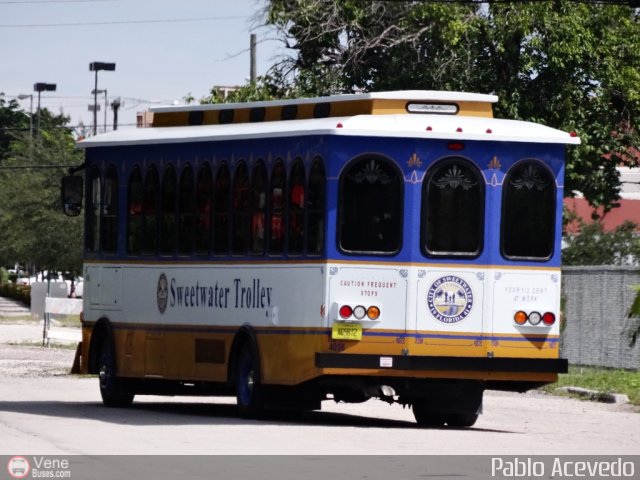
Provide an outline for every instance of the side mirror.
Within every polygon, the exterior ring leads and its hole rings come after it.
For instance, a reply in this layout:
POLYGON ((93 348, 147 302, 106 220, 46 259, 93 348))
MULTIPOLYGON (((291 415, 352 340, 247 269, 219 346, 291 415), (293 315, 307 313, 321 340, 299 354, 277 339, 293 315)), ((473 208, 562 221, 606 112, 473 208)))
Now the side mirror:
POLYGON ((79 176, 67 176, 62 178, 61 185, 61 197, 64 215, 75 217, 80 214, 82 209, 83 189, 83 177, 79 176))

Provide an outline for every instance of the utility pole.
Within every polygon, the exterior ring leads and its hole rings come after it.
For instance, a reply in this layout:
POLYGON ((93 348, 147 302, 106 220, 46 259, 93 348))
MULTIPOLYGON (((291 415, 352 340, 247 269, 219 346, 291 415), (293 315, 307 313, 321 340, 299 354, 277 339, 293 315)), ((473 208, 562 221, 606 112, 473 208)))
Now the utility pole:
POLYGON ((252 85, 255 84, 257 78, 256 67, 256 53, 257 41, 256 34, 251 34, 250 37, 250 82, 252 85))
POLYGON ((119 97, 112 101, 111 106, 111 107, 113 111, 113 131, 117 130, 118 120, 118 112, 119 108, 123 105, 120 98, 119 97))

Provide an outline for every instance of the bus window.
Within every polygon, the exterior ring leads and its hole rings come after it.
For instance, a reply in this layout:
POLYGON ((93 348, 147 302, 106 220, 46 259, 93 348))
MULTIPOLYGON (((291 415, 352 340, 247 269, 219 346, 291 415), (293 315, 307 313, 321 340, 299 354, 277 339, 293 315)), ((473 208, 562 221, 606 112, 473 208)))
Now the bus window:
POLYGON ((270 210, 271 214, 270 231, 270 243, 269 252, 272 254, 280 254, 284 253, 285 219, 284 213, 285 209, 286 181, 286 171, 282 159, 278 159, 273 168, 270 192, 270 210))
POLYGON ((103 191, 102 214, 101 222, 102 230, 101 240, 102 252, 115 253, 117 249, 118 231, 118 178, 115 167, 111 166, 108 170, 105 178, 103 191))
POLYGON ((161 192, 160 240, 160 254, 167 255, 174 255, 176 244, 176 219, 177 195, 176 186, 177 182, 175 168, 170 164, 166 169, 163 176, 161 192))
POLYGON ((478 169, 466 160, 456 157, 440 160, 429 170, 423 182, 422 199, 422 247, 424 255, 433 256, 452 256, 475 257, 481 253, 483 247, 484 227, 484 182, 478 169))
POLYGON ((393 254, 399 251, 402 244, 403 176, 392 161, 381 156, 365 155, 351 161, 342 172, 340 179, 339 210, 339 248, 348 253, 393 254))
POLYGON ((305 173, 302 161, 299 157, 294 162, 291 173, 289 185, 289 225, 288 248, 288 253, 297 255, 302 253, 304 244, 304 217, 305 195, 305 173))
POLYGON ((195 244, 196 254, 205 255, 209 253, 211 238, 211 224, 213 185, 211 171, 208 164, 204 164, 200 169, 197 180, 196 189, 196 227, 195 244))
POLYGON ((218 170, 215 182, 214 191, 214 253, 219 254, 224 254, 228 253, 229 243, 229 235, 230 223, 229 219, 230 213, 230 205, 229 201, 230 191, 230 174, 228 166, 223 163, 218 170))
POLYGON ((308 226, 307 243, 306 247, 308 255, 321 255, 324 250, 324 233, 325 211, 325 176, 323 164, 321 158, 316 158, 313 163, 310 171, 307 196, 307 218, 308 226))
POLYGON ((178 240, 178 252, 183 255, 188 255, 192 254, 194 249, 195 219, 196 212, 195 205, 195 196, 196 192, 194 184, 195 182, 193 170, 190 165, 186 165, 183 169, 180 179, 179 190, 179 199, 178 203, 179 213, 178 240))
POLYGON ((258 255, 264 254, 265 243, 266 205, 267 181, 266 169, 262 161, 258 161, 254 167, 251 191, 252 212, 251 221, 251 253, 258 255))
POLYGON ((135 255, 140 254, 142 250, 143 234, 143 182, 140 168, 136 166, 131 173, 129 182, 127 214, 128 218, 127 223, 127 253, 135 255))
POLYGON ((85 238, 86 244, 86 250, 89 252, 98 252, 100 245, 100 217, 102 196, 101 193, 101 179, 98 167, 94 166, 90 170, 88 184, 86 192, 87 198, 86 234, 85 238))
POLYGON ((249 209, 250 202, 249 195, 249 181, 248 172, 245 162, 240 162, 236 169, 233 183, 232 198, 232 220, 233 224, 232 233, 232 253, 242 255, 247 253, 249 244, 249 228, 250 224, 249 209))
POLYGON ((552 257, 555 233, 556 190, 554 176, 541 162, 533 160, 526 160, 516 164, 508 171, 503 184, 502 218, 501 233, 501 249, 504 256, 511 259, 519 258, 541 260, 552 257))
POLYGON ((144 186, 143 217, 144 228, 143 253, 152 255, 157 253, 158 245, 158 234, 157 230, 158 222, 157 217, 158 213, 159 191, 159 177, 158 172, 155 166, 150 166, 147 171, 144 186))

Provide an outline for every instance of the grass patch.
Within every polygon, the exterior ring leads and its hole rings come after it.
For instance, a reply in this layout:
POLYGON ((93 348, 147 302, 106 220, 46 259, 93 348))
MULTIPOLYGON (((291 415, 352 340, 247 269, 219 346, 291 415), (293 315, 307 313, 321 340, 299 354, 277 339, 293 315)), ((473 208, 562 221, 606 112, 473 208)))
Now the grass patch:
POLYGON ((629 398, 631 404, 640 405, 640 371, 634 371, 618 369, 609 369, 593 367, 574 366, 570 366, 568 374, 560 374, 557 383, 544 387, 545 390, 553 394, 558 387, 575 386, 607 393, 613 393, 626 394, 629 398))
POLYGON ((51 315, 52 319, 52 326, 71 327, 81 327, 80 315, 51 315))
POLYGON ((77 346, 77 342, 71 343, 63 343, 52 341, 51 340, 48 346, 43 346, 41 340, 36 341, 32 340, 27 340, 23 341, 16 341, 8 342, 7 344, 12 346, 23 347, 30 347, 49 348, 71 350, 76 350, 77 346))

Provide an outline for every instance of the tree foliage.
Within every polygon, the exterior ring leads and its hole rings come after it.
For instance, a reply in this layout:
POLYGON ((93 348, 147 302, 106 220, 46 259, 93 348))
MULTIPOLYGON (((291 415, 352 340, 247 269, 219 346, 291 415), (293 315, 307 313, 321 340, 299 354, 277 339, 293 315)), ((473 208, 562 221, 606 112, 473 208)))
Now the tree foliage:
MULTIPOLYGON (((30 134, 28 130, 13 133, 11 140, 5 150, 0 152, 4 158, 0 167, 0 264, 30 263, 37 270, 61 271, 77 274, 81 271, 81 249, 82 227, 80 218, 68 218, 62 214, 60 196, 60 179, 67 172, 59 166, 76 166, 82 163, 82 154, 75 149, 73 137, 70 130, 65 127, 69 120, 62 116, 53 116, 46 110, 42 110, 40 119, 41 129, 30 134)), ((0 107, 0 119, 3 111, 0 107)))
POLYGON ((321 0, 270 0, 266 10, 267 22, 278 28, 282 39, 293 54, 272 67, 278 79, 287 79, 300 94, 313 95, 345 92, 411 89, 458 90, 497 94, 500 99, 495 109, 497 116, 538 122, 567 131, 576 131, 582 139, 582 146, 569 149, 565 185, 567 193, 581 191, 592 205, 609 210, 619 197, 619 178, 615 167, 619 164, 634 165, 639 160, 627 153, 640 142, 636 121, 640 116, 640 13, 626 6, 579 3, 562 0, 552 1, 479 4, 461 4, 407 1, 321 0))
POLYGON ((623 265, 636 266, 640 265, 640 238, 635 233, 638 225, 628 221, 610 231, 606 231, 602 222, 598 220, 588 224, 579 219, 575 219, 580 225, 580 230, 577 235, 565 237, 566 246, 562 251, 562 265, 623 265))
POLYGON ((10 144, 19 132, 27 130, 29 126, 29 117, 21 110, 17 100, 12 100, 8 101, 4 98, 4 94, 0 92, 0 165, 8 153, 10 144))

